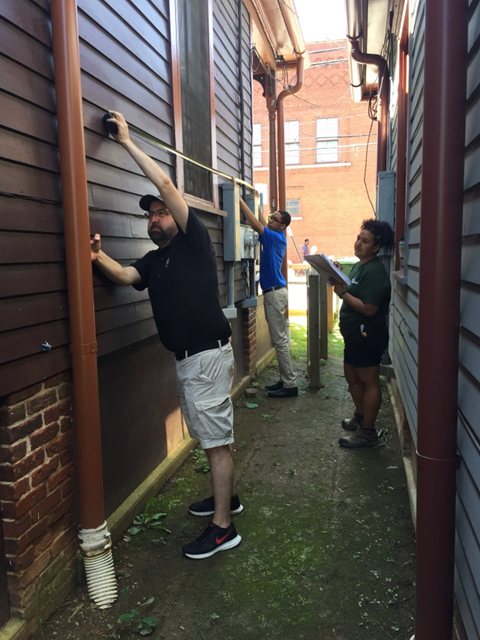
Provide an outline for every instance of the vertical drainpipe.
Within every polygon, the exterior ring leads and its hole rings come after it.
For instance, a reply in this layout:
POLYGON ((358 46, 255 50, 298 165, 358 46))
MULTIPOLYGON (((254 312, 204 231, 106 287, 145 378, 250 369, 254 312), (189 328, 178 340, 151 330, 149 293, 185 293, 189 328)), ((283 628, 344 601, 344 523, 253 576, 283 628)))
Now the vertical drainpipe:
MULTIPOLYGON (((304 67, 305 63, 304 54, 298 54, 297 63, 296 84, 282 91, 279 95, 277 101, 278 124, 277 128, 278 144, 278 209, 282 210, 286 210, 286 182, 285 143, 285 130, 284 99, 288 96, 299 92, 303 86, 304 80, 304 67)), ((288 273, 287 254, 285 254, 282 265, 282 273, 288 283, 288 273)))
POLYGON ((363 64, 376 66, 378 69, 378 84, 377 127, 377 183, 378 181, 378 172, 387 170, 387 149, 388 127, 389 103, 389 73, 387 64, 384 58, 379 55, 360 52, 358 39, 351 39, 351 57, 357 62, 363 64))
POLYGON ((277 198, 277 161, 276 138, 276 118, 277 114, 276 107, 276 95, 274 82, 269 75, 267 69, 266 80, 265 94, 269 118, 269 210, 271 213, 277 210, 278 199, 277 198), (270 92, 273 84, 274 93, 270 92))
POLYGON ((71 339, 74 399, 74 413, 77 444, 77 463, 79 482, 80 520, 81 528, 79 532, 80 546, 84 559, 89 597, 101 608, 109 607, 118 596, 111 551, 111 537, 106 525, 104 510, 102 459, 97 367, 97 347, 95 330, 92 271, 89 248, 90 236, 84 140, 76 2, 69 0, 51 0, 51 12, 61 178, 64 215, 65 243, 71 339))
POLYGON ((467 0, 425 0, 424 108, 423 133, 420 251, 418 399, 417 486, 417 551, 415 640, 448 640, 452 639, 455 530, 456 476, 459 463, 457 452, 457 403, 462 223, 465 146, 467 43, 467 0))

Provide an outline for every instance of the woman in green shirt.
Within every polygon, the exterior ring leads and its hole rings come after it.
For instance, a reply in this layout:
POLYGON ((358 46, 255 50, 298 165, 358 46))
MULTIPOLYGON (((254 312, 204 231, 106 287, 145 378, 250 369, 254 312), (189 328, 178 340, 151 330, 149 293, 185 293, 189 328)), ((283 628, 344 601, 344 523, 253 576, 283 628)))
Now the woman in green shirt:
POLYGON ((344 359, 344 372, 355 407, 354 416, 349 420, 342 420, 342 428, 354 432, 351 436, 340 438, 339 442, 341 446, 349 448, 373 447, 379 444, 375 423, 381 404, 381 391, 379 377, 379 367, 382 356, 387 347, 388 341, 387 315, 390 301, 391 289, 389 277, 383 264, 378 255, 381 250, 387 253, 394 245, 394 232, 389 224, 375 219, 364 220, 354 245, 355 255, 359 260, 352 269, 349 275, 351 282, 348 286, 339 284, 334 286, 334 291, 343 301, 339 317, 340 329, 345 342, 344 359))

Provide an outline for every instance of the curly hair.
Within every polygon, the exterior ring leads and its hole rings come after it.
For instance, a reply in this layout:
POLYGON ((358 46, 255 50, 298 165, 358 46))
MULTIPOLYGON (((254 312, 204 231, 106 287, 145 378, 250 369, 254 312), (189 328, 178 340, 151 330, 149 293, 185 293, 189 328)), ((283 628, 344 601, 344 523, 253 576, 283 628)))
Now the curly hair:
POLYGON ((365 230, 368 231, 374 235, 376 244, 380 245, 381 250, 385 254, 390 253, 394 246, 394 233, 389 223, 371 218, 373 219, 367 219, 362 222, 361 230, 365 230))

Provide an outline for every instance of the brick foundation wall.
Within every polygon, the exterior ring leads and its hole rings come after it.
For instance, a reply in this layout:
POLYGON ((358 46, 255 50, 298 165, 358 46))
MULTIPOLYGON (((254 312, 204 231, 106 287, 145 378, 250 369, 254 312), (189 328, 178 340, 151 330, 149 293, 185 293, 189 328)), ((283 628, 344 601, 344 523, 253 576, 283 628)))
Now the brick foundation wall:
POLYGON ((256 369, 256 358, 257 354, 256 345, 256 308, 243 309, 243 332, 244 352, 245 374, 248 375, 255 375, 256 369))
POLYGON ((3 518, 8 587, 11 611, 34 625, 36 620, 44 619, 76 583, 75 559, 78 546, 73 511, 74 502, 71 400, 70 374, 63 374, 2 399, 0 403, 0 496, 3 518))

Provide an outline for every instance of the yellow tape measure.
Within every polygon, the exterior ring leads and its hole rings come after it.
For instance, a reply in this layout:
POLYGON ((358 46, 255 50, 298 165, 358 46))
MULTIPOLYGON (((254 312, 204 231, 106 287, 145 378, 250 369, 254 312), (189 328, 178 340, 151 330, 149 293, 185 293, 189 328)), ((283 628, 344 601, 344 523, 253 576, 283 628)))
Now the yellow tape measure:
POLYGON ((187 156, 183 153, 168 145, 162 142, 153 136, 144 132, 133 125, 129 125, 129 130, 136 135, 160 148, 204 169, 210 172, 225 178, 233 182, 234 181, 245 186, 255 192, 255 187, 242 179, 236 178, 209 166, 201 163, 187 156))

